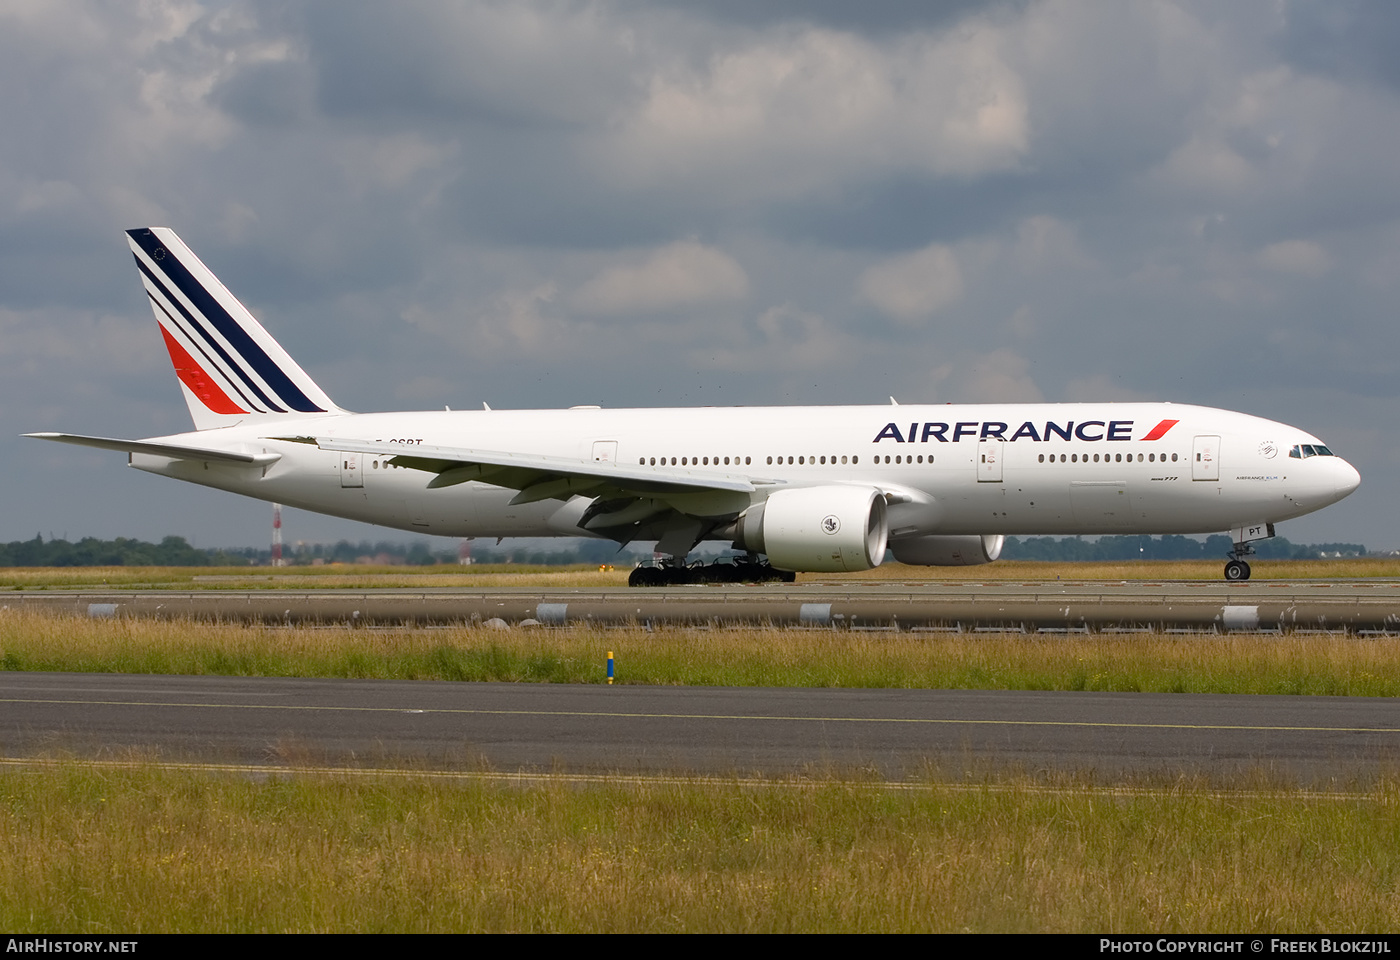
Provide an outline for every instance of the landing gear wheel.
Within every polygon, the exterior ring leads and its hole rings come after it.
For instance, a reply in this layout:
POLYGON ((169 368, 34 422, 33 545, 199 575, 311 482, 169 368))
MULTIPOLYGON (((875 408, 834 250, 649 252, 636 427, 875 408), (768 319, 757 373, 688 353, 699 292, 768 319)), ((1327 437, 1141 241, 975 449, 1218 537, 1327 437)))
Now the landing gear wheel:
POLYGON ((629 587, 655 587, 665 585, 666 581, 663 569, 658 567, 636 567, 629 576, 629 587))
POLYGON ((696 563, 689 566, 672 562, 644 564, 632 569, 627 583, 631 587, 660 587, 695 584, 738 583, 752 584, 773 582, 792 583, 796 581, 796 572, 774 569, 766 560, 760 561, 741 558, 737 560, 712 563, 696 563))
POLYGON ((1249 580, 1251 572, 1249 564, 1241 560, 1231 560, 1225 565, 1224 572, 1225 579, 1229 581, 1245 581, 1249 580))

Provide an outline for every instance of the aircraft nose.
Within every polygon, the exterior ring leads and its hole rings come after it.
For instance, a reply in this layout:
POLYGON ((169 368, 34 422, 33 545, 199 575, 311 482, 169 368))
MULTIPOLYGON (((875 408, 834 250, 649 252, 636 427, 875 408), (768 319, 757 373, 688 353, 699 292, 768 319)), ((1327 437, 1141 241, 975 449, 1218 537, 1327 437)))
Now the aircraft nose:
POLYGON ((1337 466, 1336 491, 1338 499, 1344 498, 1358 488, 1361 482, 1359 472, 1347 461, 1338 458, 1337 466))
POLYGON ((1290 479, 1288 496, 1299 506, 1307 510, 1315 510, 1344 498, 1354 491, 1360 484, 1359 472, 1349 463, 1337 456, 1307 458, 1305 469, 1297 471, 1298 475, 1290 479))

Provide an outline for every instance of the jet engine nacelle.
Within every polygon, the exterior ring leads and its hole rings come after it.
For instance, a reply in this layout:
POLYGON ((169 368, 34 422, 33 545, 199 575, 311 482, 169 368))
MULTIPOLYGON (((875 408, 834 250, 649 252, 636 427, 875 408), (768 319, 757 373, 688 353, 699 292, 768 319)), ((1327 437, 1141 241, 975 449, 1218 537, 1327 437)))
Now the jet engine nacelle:
POLYGON ((1004 537, 1000 535, 971 535, 967 536, 928 536, 896 541, 889 545, 897 562, 913 565, 948 566, 976 565, 995 561, 999 556, 1004 544, 1004 537))
POLYGON ((773 566, 785 570, 815 572, 840 572, 864 570, 880 565, 884 557, 888 536, 886 501, 877 489, 852 486, 833 485, 776 491, 762 503, 750 508, 735 525, 735 547, 766 554, 773 566))

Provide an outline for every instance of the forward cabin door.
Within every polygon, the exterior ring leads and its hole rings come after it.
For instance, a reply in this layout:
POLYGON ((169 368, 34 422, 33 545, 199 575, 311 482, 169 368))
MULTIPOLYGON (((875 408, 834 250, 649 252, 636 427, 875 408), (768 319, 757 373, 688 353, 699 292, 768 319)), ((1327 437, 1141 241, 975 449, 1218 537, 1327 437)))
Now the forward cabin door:
POLYGON ((1003 441, 991 438, 979 439, 978 449, 977 478, 979 482, 1003 482, 1003 466, 1002 462, 1005 449, 1003 441))
POLYGON ((599 440, 593 443, 593 461, 600 462, 612 463, 616 462, 618 442, 616 441, 599 440))
POLYGON ((1219 481, 1219 471, 1220 436, 1195 436, 1193 445, 1192 466, 1192 481, 1219 481))

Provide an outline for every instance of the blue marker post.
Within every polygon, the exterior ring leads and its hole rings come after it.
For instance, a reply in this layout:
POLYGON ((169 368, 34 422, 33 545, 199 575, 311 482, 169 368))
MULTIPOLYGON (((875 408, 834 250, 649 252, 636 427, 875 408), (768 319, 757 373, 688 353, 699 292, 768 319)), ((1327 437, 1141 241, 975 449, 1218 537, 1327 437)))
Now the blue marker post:
POLYGON ((614 677, 614 656, 613 651, 609 651, 607 657, 607 683, 612 686, 614 677))

